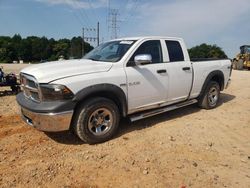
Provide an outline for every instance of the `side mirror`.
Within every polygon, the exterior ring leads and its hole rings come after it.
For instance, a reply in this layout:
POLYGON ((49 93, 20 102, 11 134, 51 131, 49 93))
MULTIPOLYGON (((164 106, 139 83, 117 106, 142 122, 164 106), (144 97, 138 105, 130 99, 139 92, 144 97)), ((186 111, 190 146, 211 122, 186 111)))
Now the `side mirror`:
POLYGON ((134 61, 137 66, 140 65, 144 65, 152 63, 152 56, 149 54, 138 54, 140 55, 136 55, 134 58, 134 61))

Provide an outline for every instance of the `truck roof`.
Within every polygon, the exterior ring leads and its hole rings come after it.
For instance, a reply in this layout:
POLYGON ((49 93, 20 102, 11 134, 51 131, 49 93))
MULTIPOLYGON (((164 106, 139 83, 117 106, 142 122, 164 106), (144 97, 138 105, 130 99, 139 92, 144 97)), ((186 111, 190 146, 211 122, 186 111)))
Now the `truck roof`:
POLYGON ((246 47, 250 47, 250 45, 244 45, 240 46, 240 48, 246 47))
POLYGON ((136 40, 151 39, 162 39, 177 40, 183 40, 182 38, 174 37, 160 36, 141 36, 139 37, 126 37, 115 39, 112 41, 121 40, 136 40))

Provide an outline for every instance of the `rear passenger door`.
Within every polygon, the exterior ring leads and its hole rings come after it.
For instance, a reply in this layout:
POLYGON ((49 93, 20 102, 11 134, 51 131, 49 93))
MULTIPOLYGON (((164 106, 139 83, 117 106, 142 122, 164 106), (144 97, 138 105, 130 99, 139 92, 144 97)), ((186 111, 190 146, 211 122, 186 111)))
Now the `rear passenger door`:
POLYGON ((165 45, 163 48, 165 48, 165 52, 167 52, 167 55, 165 56, 166 60, 166 66, 168 77, 168 98, 167 100, 169 104, 182 101, 187 99, 192 85, 192 70, 191 63, 188 57, 186 61, 184 55, 184 54, 182 49, 186 49, 186 47, 180 45, 183 44, 179 41, 171 40, 166 40, 164 41, 165 45))

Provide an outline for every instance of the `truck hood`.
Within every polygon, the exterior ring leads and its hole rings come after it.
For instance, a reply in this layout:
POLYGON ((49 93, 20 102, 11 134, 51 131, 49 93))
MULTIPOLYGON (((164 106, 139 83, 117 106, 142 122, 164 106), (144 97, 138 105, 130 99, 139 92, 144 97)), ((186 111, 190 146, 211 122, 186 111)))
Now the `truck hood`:
POLYGON ((21 73, 30 74, 28 75, 34 76, 39 83, 48 83, 62 78, 75 76, 78 75, 86 74, 109 71, 112 66, 112 63, 106 62, 99 62, 85 59, 81 59, 79 60, 68 60, 51 62, 38 64, 36 65, 30 66, 21 70, 21 73))

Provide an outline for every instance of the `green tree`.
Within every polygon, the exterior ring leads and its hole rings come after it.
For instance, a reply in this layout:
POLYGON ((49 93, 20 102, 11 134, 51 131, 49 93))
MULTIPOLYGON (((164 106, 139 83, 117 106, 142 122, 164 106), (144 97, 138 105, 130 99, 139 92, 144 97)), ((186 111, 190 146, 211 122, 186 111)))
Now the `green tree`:
POLYGON ((30 62, 33 61, 32 52, 31 54, 32 50, 32 43, 31 45, 30 40, 26 39, 23 39, 21 42, 20 47, 20 51, 18 52, 20 59, 21 59, 26 62, 30 62))
MULTIPOLYGON (((45 37, 30 36, 26 38, 22 38, 18 33, 12 37, 0 36, 0 62, 9 63, 19 60, 24 60, 24 62, 32 62, 49 61, 53 61, 58 59, 62 55, 65 59, 74 58, 82 58, 82 37, 73 37, 71 40, 67 39, 61 39, 57 40, 53 39, 54 38, 49 39, 45 37)), ((84 46, 85 54, 94 48, 90 44, 85 42, 84 46)))
POLYGON ((219 47, 216 45, 210 45, 203 43, 203 44, 193 47, 192 48, 188 50, 191 59, 192 58, 227 58, 227 56, 223 50, 219 47))
MULTIPOLYGON (((70 56, 73 58, 78 58, 76 59, 82 58, 82 37, 74 37, 71 39, 71 43, 70 56)), ((85 54, 92 50, 93 48, 89 43, 85 42, 84 43, 84 50, 85 54)))
POLYGON ((82 38, 80 37, 73 37, 71 40, 71 45, 70 54, 71 58, 76 58, 78 59, 82 57, 82 38))
POLYGON ((62 56, 66 59, 70 58, 69 57, 70 44, 70 40, 66 39, 60 39, 54 46, 53 48, 54 54, 58 60, 59 56, 62 56))
POLYGON ((11 42, 11 48, 13 48, 12 51, 13 49, 12 54, 13 52, 12 59, 13 60, 19 60, 20 58, 20 54, 21 48, 20 50, 22 38, 21 37, 19 34, 16 34, 12 37, 11 42))
POLYGON ((3 36, 1 37, 0 38, 0 61, 6 63, 11 62, 12 59, 11 58, 13 55, 12 51, 14 50, 11 47, 11 38, 9 37, 3 36))

